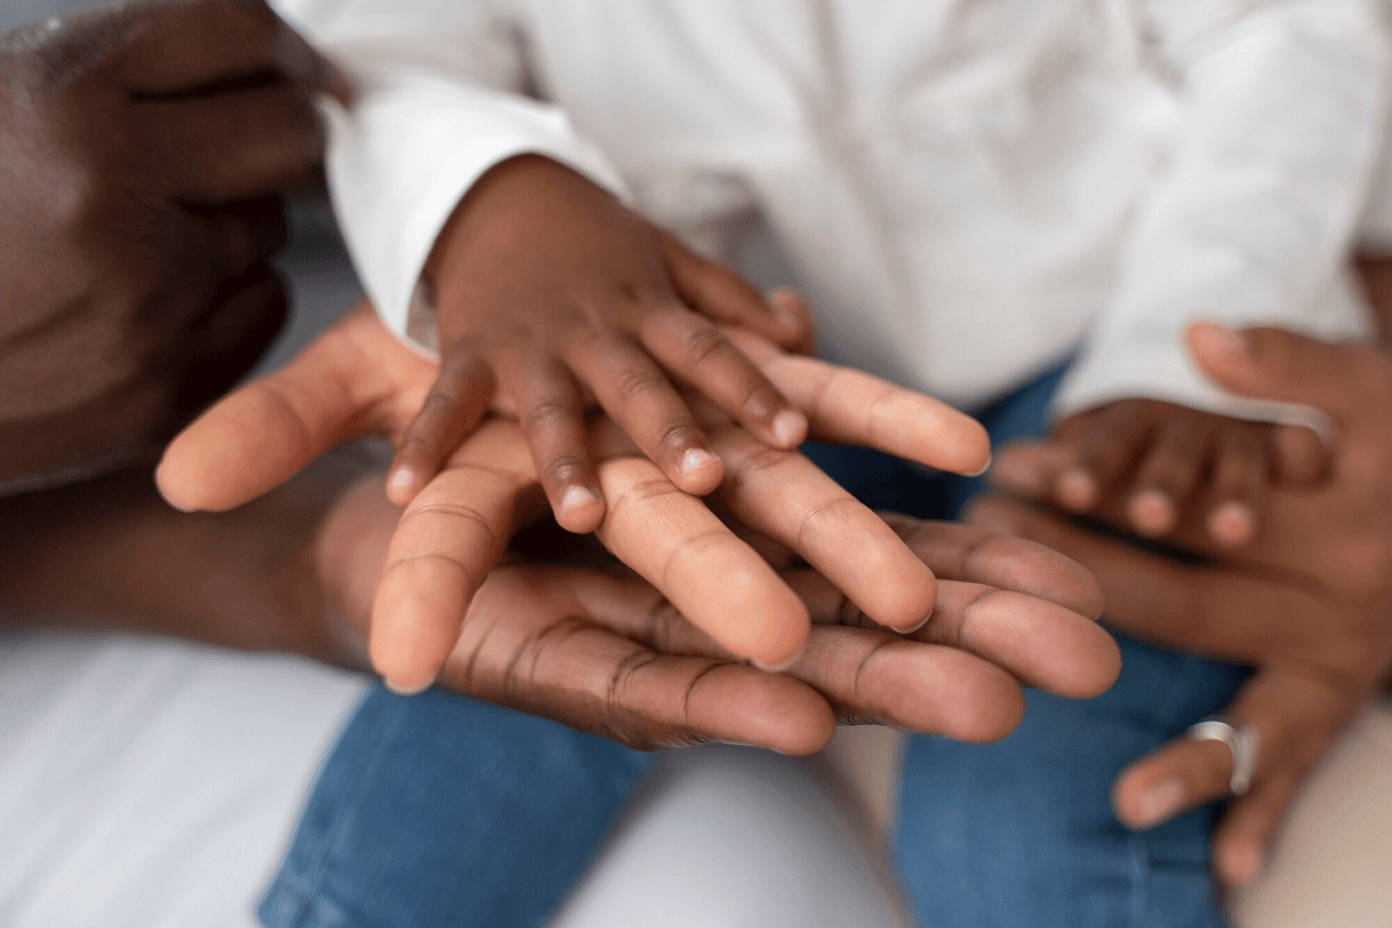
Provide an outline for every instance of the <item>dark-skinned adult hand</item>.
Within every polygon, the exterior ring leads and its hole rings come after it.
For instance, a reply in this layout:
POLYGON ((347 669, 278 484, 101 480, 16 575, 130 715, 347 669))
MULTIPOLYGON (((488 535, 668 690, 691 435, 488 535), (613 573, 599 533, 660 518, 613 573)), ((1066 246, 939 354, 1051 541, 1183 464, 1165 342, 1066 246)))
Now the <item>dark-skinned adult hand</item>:
MULTIPOLYGON (((529 711, 644 749, 723 739, 797 754, 817 750, 830 738, 835 721, 873 721, 976 741, 1001 737, 1017 723, 1022 707, 1018 680, 1081 696, 1105 686, 1116 667, 1110 640, 1085 616, 1099 605, 1094 581, 1068 560, 1029 542, 991 537, 979 529, 898 518, 893 527, 941 578, 930 622, 912 635, 897 637, 878 628, 824 578, 806 567, 788 566, 783 576, 816 623, 796 664, 783 673, 765 672, 735 658, 689 622, 654 587, 609 562, 592 567, 514 563, 492 571, 472 601, 440 675, 440 685, 462 694, 529 711)), ((32 621, 99 621, 248 649, 293 651, 351 666, 362 666, 373 603, 400 512, 384 498, 381 460, 350 447, 324 456, 297 477, 247 505, 224 513, 178 514, 156 496, 147 471, 127 472, 85 484, 0 501, 0 547, 14 555, 0 562, 0 605, 19 608, 32 621)), ((648 521, 623 529, 654 538, 673 530, 648 521)), ((528 457, 522 436, 510 425, 518 457, 528 457)), ((588 540, 558 533, 565 544, 582 547, 588 540)), ((705 581, 714 590, 726 579, 712 574, 705 581)))
MULTIPOLYGON (((361 308, 281 372, 242 389, 204 415, 169 448, 158 475, 165 496, 185 509, 226 509, 255 497, 289 477, 322 449, 370 431, 390 435, 405 427, 433 377, 433 366, 396 342, 369 311, 361 308)), ((400 690, 428 686, 443 665, 472 599, 518 522, 537 500, 538 477, 518 426, 493 420, 455 454, 447 467, 409 506, 394 541, 374 614, 370 648, 374 665, 400 690)), ((795 659, 805 641, 810 621, 805 607, 764 561, 699 500, 681 492, 632 448, 613 424, 601 424, 593 445, 601 461, 600 474, 616 500, 598 534, 610 551, 665 593, 690 620, 730 652, 774 667, 795 659)), ((728 421, 711 423, 729 466, 720 494, 736 518, 788 546, 827 576, 882 627, 907 631, 922 626, 939 594, 933 574, 890 529, 799 454, 769 449, 728 421)), ((927 463, 949 464, 986 459, 985 435, 976 423, 940 404, 861 374, 788 354, 746 333, 733 337, 804 410, 818 433, 832 440, 862 441, 927 463)), ((1098 676, 1110 679, 1116 655, 1110 642, 1099 636, 1098 676)))
POLYGON ((68 482, 152 457, 174 431, 249 369, 279 329, 286 309, 285 290, 268 260, 284 241, 285 227, 280 194, 317 172, 325 137, 313 102, 320 93, 349 94, 341 75, 273 13, 263 0, 177 0, 129 4, 67 21, 53 21, 0 38, 0 436, 0 495, 68 482))
MULTIPOLYGON (((1273 490, 1268 500, 1269 521, 1257 540, 1239 553, 1213 546, 1199 521, 1179 527, 1177 540, 1211 558, 1207 565, 1184 564, 1090 532, 1049 511, 998 497, 980 503, 973 513, 977 524, 1039 541, 1083 563, 1099 577, 1106 595, 1108 623, 1136 636, 1200 654, 1252 665, 1255 671, 1227 712, 1255 730, 1260 748, 1250 791, 1233 801, 1212 839, 1216 875, 1226 884, 1244 884, 1258 873, 1293 796, 1352 716, 1377 689, 1392 664, 1392 364, 1377 348, 1323 344, 1270 328, 1236 332, 1200 325, 1190 332, 1191 355, 1214 382, 1244 396, 1307 404, 1329 413, 1339 430, 1326 482, 1317 488, 1273 490)), ((1180 739, 1131 765, 1115 783, 1113 801, 1119 819, 1135 828, 1152 827, 1184 810, 1227 796, 1233 761, 1220 742, 1180 739)), ((1044 485, 1030 476, 1049 473, 1055 463, 1046 444, 1005 449, 997 458, 1013 476, 1011 490, 1044 485)))
POLYGON ((811 323, 798 298, 785 294, 767 300, 731 270, 695 254, 584 177, 546 157, 527 155, 507 160, 488 171, 465 196, 438 239, 424 272, 433 292, 441 358, 441 376, 402 442, 388 489, 393 499, 404 506, 439 469, 448 455, 494 402, 521 422, 558 523, 574 532, 592 532, 601 522, 605 503, 586 444, 584 409, 591 395, 677 487, 699 496, 720 484, 723 464, 675 383, 688 385, 766 444, 786 450, 798 446, 807 433, 806 418, 721 331, 719 322, 742 325, 791 348, 809 338, 811 323))

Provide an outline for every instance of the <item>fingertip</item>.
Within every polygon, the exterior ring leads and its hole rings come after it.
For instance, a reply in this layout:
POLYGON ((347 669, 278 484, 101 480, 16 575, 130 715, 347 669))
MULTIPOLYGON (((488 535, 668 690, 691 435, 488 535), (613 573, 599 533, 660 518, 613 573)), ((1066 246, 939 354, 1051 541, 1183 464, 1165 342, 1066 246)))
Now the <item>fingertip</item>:
POLYGON ((1035 498, 1043 495, 1047 489, 1047 474, 1040 462, 1023 453, 1018 449, 1007 448, 1000 455, 996 456, 988 467, 988 482, 1002 489, 1028 497, 1035 498))
POLYGON ((588 534, 598 529, 602 522, 606 511, 605 503, 601 494, 593 489, 576 485, 566 489, 555 511, 556 520, 565 530, 578 534, 588 534))
POLYGON ((405 507, 417 496, 424 486, 425 482, 413 468, 401 466, 394 469, 389 476, 386 485, 386 495, 393 504, 399 507, 405 507))
POLYGON ((190 494, 186 494, 180 483, 176 469, 167 465, 167 453, 157 466, 155 472, 155 482, 158 491, 167 504, 180 512, 189 513, 199 511, 196 504, 190 494))
POLYGON ((1057 478, 1055 491, 1059 501, 1064 507, 1076 511, 1082 511, 1090 508, 1097 502, 1098 490, 1096 481, 1090 473, 1078 467, 1069 467, 1057 478))
POLYGON ((782 450, 794 450, 806 440, 809 429, 809 422, 807 416, 799 410, 788 408, 775 415, 769 427, 776 447, 782 450))
POLYGON ((1137 792, 1131 799, 1128 810, 1129 820, 1123 818, 1123 823, 1134 830, 1147 830, 1168 821, 1185 808, 1188 801, 1188 790, 1183 780, 1178 777, 1172 776, 1137 792))
POLYGON ((1127 513, 1134 529, 1140 534, 1153 537, 1165 534, 1173 529, 1176 521, 1175 506, 1169 495, 1159 489, 1148 488, 1131 496, 1127 504, 1127 513))
POLYGON ((719 486, 725 475, 725 466, 723 460, 713 452, 705 448, 690 448, 684 452, 678 466, 678 472, 674 477, 683 491, 696 496, 704 496, 712 492, 719 486))
POLYGON ((779 340, 782 346, 792 351, 810 345, 812 333, 811 313, 801 295, 796 289, 788 287, 779 287, 769 291, 765 296, 765 302, 782 329, 785 337, 779 340))
POLYGON ((1210 534, 1218 543, 1231 547, 1235 547, 1249 543, 1255 536, 1255 516, 1248 505, 1234 501, 1226 501, 1217 507, 1210 515, 1207 526, 1210 534))
POLYGON ((398 696, 407 697, 417 695, 431 688, 436 683, 436 678, 432 677, 426 680, 406 682, 384 678, 383 683, 386 689, 398 696))
POLYGON ((1250 883, 1260 873, 1264 863, 1264 851, 1254 840, 1246 839, 1238 841, 1231 841, 1220 845, 1215 854, 1215 868, 1220 882, 1228 886, 1238 887, 1250 883))

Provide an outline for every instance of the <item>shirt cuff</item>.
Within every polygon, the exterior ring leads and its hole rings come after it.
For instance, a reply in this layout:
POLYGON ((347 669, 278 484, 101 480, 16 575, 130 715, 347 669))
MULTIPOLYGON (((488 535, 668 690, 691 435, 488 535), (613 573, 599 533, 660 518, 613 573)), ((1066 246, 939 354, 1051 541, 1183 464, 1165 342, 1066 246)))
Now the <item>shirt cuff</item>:
POLYGON ((372 87, 349 111, 333 102, 325 103, 330 142, 327 165, 330 188, 356 269, 384 322, 414 348, 432 358, 439 352, 433 303, 421 280, 424 267, 438 237, 462 197, 483 174, 503 160, 527 153, 554 158, 623 199, 626 194, 621 176, 597 147, 580 138, 560 108, 517 96, 414 75, 409 81, 372 87))

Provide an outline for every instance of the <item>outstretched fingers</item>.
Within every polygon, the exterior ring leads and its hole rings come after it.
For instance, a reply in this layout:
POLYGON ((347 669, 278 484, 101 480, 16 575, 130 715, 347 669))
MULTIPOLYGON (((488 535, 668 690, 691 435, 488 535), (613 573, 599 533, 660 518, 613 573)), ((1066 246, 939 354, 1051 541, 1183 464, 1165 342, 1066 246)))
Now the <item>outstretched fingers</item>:
POLYGON ((730 331, 731 338, 808 417, 811 436, 820 440, 865 446, 946 471, 969 475, 981 474, 990 463, 990 442, 984 427, 970 417, 941 402, 852 369, 839 367, 820 360, 781 353, 776 347, 746 332, 730 331))
POLYGON ((494 384, 491 370, 470 352, 452 352, 442 365, 440 372, 418 412, 399 442, 387 479, 387 495, 397 506, 406 506, 439 471, 450 454, 480 423, 493 393, 494 384))
POLYGON ((652 462, 633 457, 618 457, 600 464, 599 477, 608 508, 598 535, 608 550, 662 591, 692 623, 734 654, 767 667, 784 667, 796 657, 806 640, 810 622, 804 605, 763 559, 727 527, 700 501, 677 489, 652 462))
POLYGON ((473 597, 503 553, 515 528, 524 496, 535 487, 535 473, 516 426, 496 419, 485 426, 408 506, 391 541, 373 607, 368 650, 373 665, 391 689, 404 693, 419 692, 434 682, 459 637, 460 628, 473 597))
POLYGON ((890 526, 799 453, 771 450, 738 428, 726 427, 711 432, 713 442, 727 464, 727 476, 718 495, 742 523, 797 552, 863 609, 880 626, 904 632, 918 628, 929 618, 936 594, 936 581, 930 569, 907 547, 890 526))
POLYGON ((155 477, 162 493, 173 507, 191 511, 225 511, 247 502, 283 483, 323 452, 344 441, 376 432, 389 433, 417 406, 433 376, 433 366, 393 339, 367 306, 361 306, 327 331, 284 368, 238 389, 210 408, 168 446, 155 477))
MULTIPOLYGON (((1233 886, 1248 883, 1260 870, 1276 832, 1297 789, 1346 724, 1360 700, 1321 681, 1276 668, 1262 669, 1245 685, 1225 715, 1237 723, 1247 725, 1256 738, 1257 752, 1249 791, 1233 799, 1213 838, 1214 869, 1222 882, 1233 886)), ((1191 809, 1231 796, 1234 756, 1224 742, 1179 737, 1126 768, 1114 784, 1112 802, 1119 820, 1138 831, 1151 828, 1191 809)))
POLYGON ((662 646, 648 633, 663 615, 675 615, 659 593, 642 580, 568 568, 504 567, 492 573, 471 604, 460 639, 441 678, 442 684, 484 699, 552 718, 565 724, 644 750, 716 741, 750 744, 789 754, 808 754, 824 746, 834 731, 834 717, 825 700, 805 684, 786 675, 767 673, 735 661, 688 625, 690 636, 706 645, 688 652, 662 646))

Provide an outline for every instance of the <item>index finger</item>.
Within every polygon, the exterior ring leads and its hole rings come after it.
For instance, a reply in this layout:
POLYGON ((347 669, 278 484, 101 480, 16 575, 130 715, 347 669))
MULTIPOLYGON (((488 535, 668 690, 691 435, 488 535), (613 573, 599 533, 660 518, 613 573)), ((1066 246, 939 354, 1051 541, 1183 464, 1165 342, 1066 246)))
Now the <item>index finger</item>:
POLYGON ((125 40, 115 58, 118 74, 131 92, 152 96, 183 93, 269 71, 277 73, 308 94, 327 93, 347 105, 354 95, 350 81, 331 61, 314 49, 263 0, 179 0, 168 4, 144 4, 124 9, 125 40))
POLYGON ((980 475, 990 463, 990 440, 984 427, 970 417, 941 402, 864 373, 811 358, 785 354, 770 343, 746 331, 731 329, 728 334, 782 392, 808 415, 811 437, 833 442, 866 446, 938 469, 971 476, 980 475))
POLYGON ((806 607, 763 558, 719 520, 702 501, 679 491, 650 460, 622 456, 599 465, 599 477, 608 508, 598 535, 609 551, 659 589, 688 620, 734 654, 770 668, 782 668, 797 657, 808 635, 810 620, 806 607))

